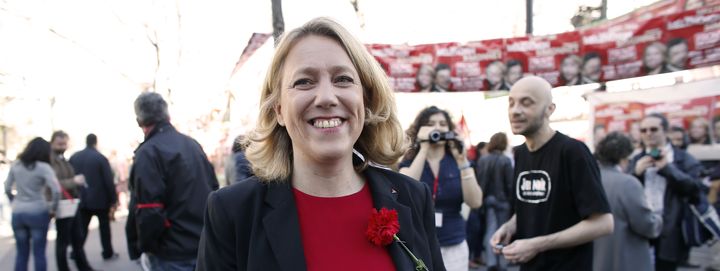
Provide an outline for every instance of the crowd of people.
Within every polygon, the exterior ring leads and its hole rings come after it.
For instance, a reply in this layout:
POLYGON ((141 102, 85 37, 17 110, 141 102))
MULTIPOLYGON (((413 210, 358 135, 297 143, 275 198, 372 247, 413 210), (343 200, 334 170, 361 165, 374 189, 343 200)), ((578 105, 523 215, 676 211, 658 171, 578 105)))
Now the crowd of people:
MULTIPOLYGON (((662 114, 649 114, 639 124, 639 144, 633 145, 631 136, 616 132, 598 136, 594 153, 583 143, 549 127, 555 107, 549 82, 534 76, 520 77, 509 87, 507 113, 512 133, 523 136, 526 142, 509 150, 507 134, 496 133, 470 156, 447 110, 432 106, 423 109, 405 132, 397 118, 395 101, 385 73, 361 43, 334 21, 320 17, 284 34, 276 48, 261 94, 259 119, 252 133, 236 138, 226 175, 228 185, 221 189, 214 170, 198 141, 177 131, 170 122, 167 102, 158 93, 146 92, 137 97, 134 104, 136 120, 146 139, 136 150, 128 181, 130 200, 125 232, 130 259, 138 259, 146 270, 466 270, 482 262, 491 270, 506 270, 509 265, 519 265, 521 270, 675 270, 688 259, 689 246, 680 228, 686 206, 703 200, 707 192, 700 175, 711 171, 670 140, 673 131, 662 114), (462 216, 463 203, 472 209, 468 218, 462 216)), ((12 166, 4 187, 13 207, 12 224, 17 246, 16 270, 26 270, 31 247, 36 270, 46 270, 45 249, 49 224, 54 216, 58 235, 56 253, 58 270, 68 270, 67 247, 72 245, 72 256, 79 270, 91 270, 84 248, 91 216, 99 219, 103 259, 113 260, 118 257, 110 241, 109 217, 119 203, 109 162, 97 149, 97 136, 87 135, 86 148, 65 160, 68 135, 58 130, 48 142, 41 138, 33 139, 12 166)), ((701 137, 699 130, 710 131, 707 122, 702 130, 691 128, 691 142, 710 142, 710 136, 701 137)), ((443 68, 433 70, 434 88, 445 89, 443 68)))

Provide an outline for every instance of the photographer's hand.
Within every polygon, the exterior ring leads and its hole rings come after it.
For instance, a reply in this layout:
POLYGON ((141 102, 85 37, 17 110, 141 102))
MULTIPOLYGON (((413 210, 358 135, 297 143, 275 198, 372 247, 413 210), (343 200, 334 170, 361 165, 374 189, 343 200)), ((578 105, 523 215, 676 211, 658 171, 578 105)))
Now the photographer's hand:
POLYGON ((663 150, 661 154, 661 159, 657 160, 654 161, 654 165, 656 166, 658 170, 660 170, 664 168, 668 165, 668 157, 667 159, 668 154, 667 152, 663 150))
POLYGON ((428 141, 429 133, 435 129, 431 126, 424 126, 420 127, 416 136, 415 142, 412 142, 413 148, 418 147, 417 152, 412 162, 409 167, 404 167, 399 169, 399 173, 406 175, 415 179, 420 180, 424 167, 427 158, 427 154, 429 149, 430 144, 428 141))
POLYGON ((416 143, 419 143, 419 147, 422 149, 423 148, 427 148, 428 145, 429 147, 429 135, 435 128, 432 126, 422 126, 418 131, 416 141, 416 143))
POLYGON ((647 168, 652 167, 655 161, 651 156, 647 155, 639 159, 636 164, 634 170, 634 174, 637 176, 642 176, 647 168))
POLYGON ((464 165, 469 162, 468 161, 467 156, 467 152, 463 147, 462 152, 459 150, 458 141, 462 142, 462 138, 457 138, 457 142, 456 140, 448 140, 447 144, 449 145, 452 154, 456 161, 459 167, 460 166, 464 165))

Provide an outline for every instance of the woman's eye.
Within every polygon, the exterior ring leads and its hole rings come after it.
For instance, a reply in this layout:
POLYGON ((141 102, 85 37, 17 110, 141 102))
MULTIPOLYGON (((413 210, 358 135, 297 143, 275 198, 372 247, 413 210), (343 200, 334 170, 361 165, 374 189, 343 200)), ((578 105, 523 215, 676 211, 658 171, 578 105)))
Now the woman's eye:
POLYGON ((306 89, 312 86, 313 82, 312 80, 308 79, 298 79, 300 80, 296 80, 292 85, 293 89, 294 88, 306 89))
POLYGON ((354 83, 354 79, 348 76, 338 76, 334 81, 336 82, 333 82, 342 86, 348 86, 353 84, 354 83))

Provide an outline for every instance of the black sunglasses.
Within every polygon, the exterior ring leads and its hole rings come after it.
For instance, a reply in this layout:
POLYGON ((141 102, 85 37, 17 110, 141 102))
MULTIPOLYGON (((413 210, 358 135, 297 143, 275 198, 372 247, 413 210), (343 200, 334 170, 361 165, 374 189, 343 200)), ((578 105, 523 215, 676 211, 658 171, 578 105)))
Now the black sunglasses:
POLYGON ((649 131, 653 133, 660 131, 658 127, 651 127, 649 128, 640 128, 640 132, 643 133, 645 133, 649 131))

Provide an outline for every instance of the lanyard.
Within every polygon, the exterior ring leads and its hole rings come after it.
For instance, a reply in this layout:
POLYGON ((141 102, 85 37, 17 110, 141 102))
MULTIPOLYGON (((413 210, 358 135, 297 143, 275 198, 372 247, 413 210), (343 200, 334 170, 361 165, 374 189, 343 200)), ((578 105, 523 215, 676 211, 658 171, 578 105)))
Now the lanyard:
POLYGON ((435 176, 433 186, 433 200, 435 201, 437 195, 439 183, 439 173, 438 176, 435 176))

